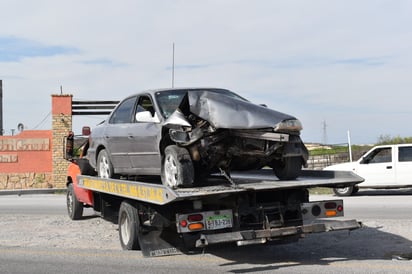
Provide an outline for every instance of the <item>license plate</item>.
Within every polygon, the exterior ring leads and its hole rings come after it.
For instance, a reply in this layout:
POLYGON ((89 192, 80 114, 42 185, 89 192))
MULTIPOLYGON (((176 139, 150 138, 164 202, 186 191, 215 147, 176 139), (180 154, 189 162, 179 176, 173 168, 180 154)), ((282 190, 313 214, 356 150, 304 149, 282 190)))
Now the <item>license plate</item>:
POLYGON ((232 227, 232 219, 230 215, 217 215, 213 216, 209 216, 206 220, 206 229, 209 230, 213 230, 227 228, 232 227))

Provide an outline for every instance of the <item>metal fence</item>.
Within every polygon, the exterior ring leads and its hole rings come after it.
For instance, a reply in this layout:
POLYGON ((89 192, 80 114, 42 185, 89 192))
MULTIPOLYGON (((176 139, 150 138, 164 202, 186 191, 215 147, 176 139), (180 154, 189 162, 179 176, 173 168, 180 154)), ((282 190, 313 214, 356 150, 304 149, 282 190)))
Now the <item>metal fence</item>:
MULTIPOLYGON (((350 161, 349 153, 349 149, 348 147, 342 151, 342 146, 340 146, 340 152, 336 153, 332 153, 332 152, 319 155, 319 154, 314 155, 310 153, 308 161, 308 169, 319 170, 331 165, 348 162, 350 161)), ((352 148, 352 161, 356 161, 366 152, 370 149, 370 146, 357 146, 352 148)), ((326 146, 328 149, 333 146, 326 146)))

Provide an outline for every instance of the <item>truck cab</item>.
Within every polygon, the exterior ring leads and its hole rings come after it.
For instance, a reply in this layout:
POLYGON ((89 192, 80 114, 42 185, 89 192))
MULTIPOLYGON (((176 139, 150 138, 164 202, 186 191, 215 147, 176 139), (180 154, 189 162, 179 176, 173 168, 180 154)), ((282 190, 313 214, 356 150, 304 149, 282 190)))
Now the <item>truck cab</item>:
POLYGON ((375 146, 370 150, 356 162, 346 163, 329 166, 324 170, 348 171, 352 171, 365 179, 364 182, 352 187, 339 188, 335 188, 334 191, 338 196, 349 196, 357 192, 358 188, 388 189, 395 188, 401 188, 412 187, 412 144, 398 144, 396 145, 385 145, 375 146))

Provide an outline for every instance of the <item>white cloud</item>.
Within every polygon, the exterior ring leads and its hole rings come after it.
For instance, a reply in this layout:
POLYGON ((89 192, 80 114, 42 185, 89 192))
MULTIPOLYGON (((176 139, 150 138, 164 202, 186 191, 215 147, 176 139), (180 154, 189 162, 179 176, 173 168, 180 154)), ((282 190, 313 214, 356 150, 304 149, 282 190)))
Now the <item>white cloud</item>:
MULTIPOLYGON (((296 116, 304 122, 303 140, 308 141, 322 141, 323 135, 322 123, 326 120, 328 141, 333 143, 346 142, 346 130, 351 129, 354 142, 375 142, 380 134, 412 136, 408 125, 410 118, 412 56, 410 49, 412 45, 411 24, 412 3, 408 1, 186 1, 128 1, 19 1, 5 0, 0 3, 1 16, 0 24, 9 27, 0 29, 0 38, 11 37, 49 48, 58 47, 77 50, 50 56, 39 55, 31 57, 23 54, 21 59, 7 62, 0 61, 0 77, 3 81, 4 125, 8 133, 21 122, 33 129, 50 111, 51 94, 60 92, 59 87, 81 99, 120 99, 132 93, 148 88, 169 87, 171 82, 172 43, 175 42, 175 86, 219 86, 231 89, 257 103, 265 103, 273 108, 296 116)), ((80 125, 86 120, 97 123, 102 117, 93 117, 88 119, 75 118, 75 123, 80 125)), ((47 123, 42 128, 50 127, 47 123)))

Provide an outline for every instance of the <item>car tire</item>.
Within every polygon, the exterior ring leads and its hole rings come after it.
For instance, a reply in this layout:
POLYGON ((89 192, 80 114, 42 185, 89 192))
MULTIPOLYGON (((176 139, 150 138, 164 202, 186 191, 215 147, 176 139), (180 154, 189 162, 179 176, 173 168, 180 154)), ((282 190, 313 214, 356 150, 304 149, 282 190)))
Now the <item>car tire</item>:
POLYGON ((90 164, 88 159, 87 159, 79 158, 81 159, 76 159, 76 161, 75 161, 79 167, 81 171, 81 174, 84 175, 95 176, 96 174, 96 172, 90 164))
POLYGON ((293 180, 297 178, 301 173, 302 165, 302 158, 300 157, 285 157, 284 159, 280 160, 274 160, 272 163, 272 167, 275 174, 280 180, 293 180))
POLYGON ((187 149, 175 145, 171 145, 166 147, 162 161, 161 176, 162 182, 163 184, 172 188, 183 187, 189 187, 193 185, 195 176, 194 171, 193 163, 189 153, 187 149))
POLYGON ((353 186, 349 186, 347 187, 337 188, 333 188, 333 193, 334 191, 335 195, 340 196, 351 196, 354 192, 354 188, 353 186))
POLYGON ((68 215, 72 220, 78 220, 82 218, 83 212, 83 203, 79 202, 74 192, 73 186, 71 182, 67 187, 66 198, 66 200, 68 215))
POLYGON ((120 242, 123 250, 139 250, 140 248, 139 240, 140 226, 140 222, 137 207, 125 201, 121 203, 119 211, 118 225, 119 235, 120 242))
POLYGON ((107 152, 105 149, 104 149, 99 152, 97 160, 97 164, 96 168, 98 176, 98 177, 103 178, 115 178, 114 170, 113 165, 107 152))

